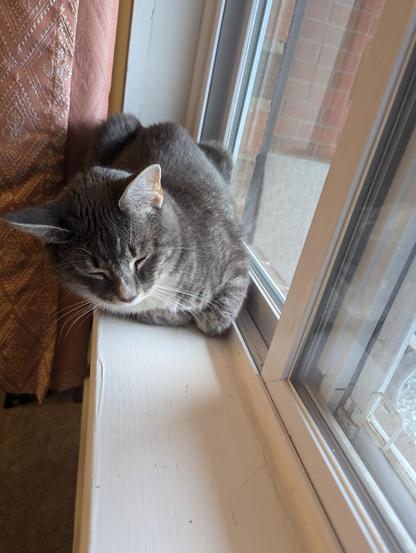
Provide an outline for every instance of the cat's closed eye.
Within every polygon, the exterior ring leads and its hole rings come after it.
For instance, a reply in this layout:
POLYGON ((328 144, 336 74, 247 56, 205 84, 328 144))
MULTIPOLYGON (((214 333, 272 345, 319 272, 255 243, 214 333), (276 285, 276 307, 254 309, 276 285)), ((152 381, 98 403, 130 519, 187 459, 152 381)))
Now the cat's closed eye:
POLYGON ((133 260, 134 267, 136 271, 140 269, 145 260, 147 259, 148 255, 144 255, 136 258, 133 260))
POLYGON ((94 270, 90 270, 88 274, 93 277, 102 279, 104 278, 108 279, 109 277, 108 273, 106 271, 98 269, 94 270))

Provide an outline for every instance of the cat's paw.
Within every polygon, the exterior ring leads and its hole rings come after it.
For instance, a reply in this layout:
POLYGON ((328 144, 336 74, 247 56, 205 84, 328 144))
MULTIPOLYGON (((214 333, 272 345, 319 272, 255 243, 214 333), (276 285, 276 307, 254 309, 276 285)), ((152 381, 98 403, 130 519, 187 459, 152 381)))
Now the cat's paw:
POLYGON ((232 318, 218 316, 209 311, 200 313, 193 318, 197 327, 200 330, 205 334, 209 336, 218 336, 224 334, 231 326, 233 322, 232 318))

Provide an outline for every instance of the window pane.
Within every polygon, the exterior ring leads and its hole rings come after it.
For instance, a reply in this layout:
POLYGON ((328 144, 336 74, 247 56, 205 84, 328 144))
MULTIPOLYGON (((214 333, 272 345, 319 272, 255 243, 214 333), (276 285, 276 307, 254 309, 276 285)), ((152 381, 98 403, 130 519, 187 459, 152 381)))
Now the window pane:
POLYGON ((333 0, 313 0, 307 1, 275 0, 272 6, 253 87, 238 149, 234 180, 236 199, 247 240, 266 261, 266 265, 285 294, 290 284, 332 159, 350 107, 352 89, 362 55, 375 32, 383 4, 381 0, 361 0, 345 2, 333 0))
MULTIPOLYGON (((396 511, 409 534, 416 540, 414 521, 416 510, 416 248, 416 133, 414 130, 395 176, 381 204, 366 208, 360 213, 361 220, 348 247, 348 254, 340 264, 337 276, 329 292, 330 297, 325 307, 320 308, 320 317, 316 324, 304 353, 295 377, 298 386, 305 388, 334 420, 339 430, 359 455, 382 491, 396 511)), ((375 497, 378 493, 376 485, 366 489, 375 497)), ((359 477, 364 475, 356 467, 359 477)))

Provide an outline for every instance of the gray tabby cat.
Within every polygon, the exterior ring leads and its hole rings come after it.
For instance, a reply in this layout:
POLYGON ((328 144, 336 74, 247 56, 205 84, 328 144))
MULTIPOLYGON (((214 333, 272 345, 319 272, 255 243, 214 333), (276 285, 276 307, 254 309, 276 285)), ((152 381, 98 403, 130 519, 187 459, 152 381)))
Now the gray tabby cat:
POLYGON ((89 170, 76 176, 55 201, 41 206, 22 210, 1 217, 7 222, 44 240, 52 263, 62 280, 77 293, 101 309, 122 315, 129 315, 144 323, 181 325, 194 320, 198 328, 208 335, 220 335, 230 326, 240 310, 248 287, 248 261, 235 216, 229 186, 232 165, 229 155, 216 143, 196 144, 184 129, 170 122, 144 128, 134 116, 121 114, 111 117, 99 127, 89 158, 89 170))

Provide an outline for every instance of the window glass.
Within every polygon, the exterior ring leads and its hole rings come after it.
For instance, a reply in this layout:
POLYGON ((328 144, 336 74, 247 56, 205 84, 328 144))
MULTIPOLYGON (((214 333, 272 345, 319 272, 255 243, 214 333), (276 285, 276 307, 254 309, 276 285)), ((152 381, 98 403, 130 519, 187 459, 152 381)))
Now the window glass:
POLYGON ((352 89, 361 59, 376 30, 383 6, 382 0, 312 0, 308 1, 274 0, 272 6, 250 97, 246 117, 242 118, 239 144, 237 146, 234 180, 236 202, 247 241, 261 258, 285 296, 291 281, 330 165, 342 132, 351 103, 352 89))
MULTIPOLYGON (((361 211, 359 224, 354 229, 354 237, 348 245, 348 253, 341 263, 325 307, 320 308, 320 314, 307 347, 294 377, 298 387, 304 387, 327 414, 327 420, 332 420, 343 437, 339 442, 351 445, 361 459, 415 541, 416 535, 414 524, 416 509, 416 248, 416 133, 414 130, 395 176, 381 204, 368 207, 361 211)), ((372 495, 377 496, 377 487, 365 486, 372 495)), ((359 477, 364 476, 356 466, 359 477)))

